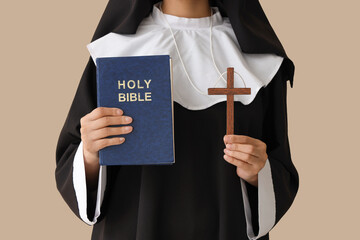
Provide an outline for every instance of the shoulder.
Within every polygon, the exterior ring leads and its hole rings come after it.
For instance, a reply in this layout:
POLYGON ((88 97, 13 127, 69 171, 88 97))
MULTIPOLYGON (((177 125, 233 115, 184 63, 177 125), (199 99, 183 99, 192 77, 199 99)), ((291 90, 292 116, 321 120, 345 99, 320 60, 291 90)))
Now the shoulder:
POLYGON ((163 30, 163 27, 156 24, 150 14, 149 16, 143 19, 140 23, 135 33, 131 34, 125 34, 113 32, 109 32, 109 33, 91 42, 89 45, 92 45, 97 44, 101 42, 102 43, 111 42, 115 40, 119 40, 132 41, 138 39, 140 36, 141 38, 149 34, 153 34, 157 31, 159 32, 163 30))
POLYGON ((105 57, 124 56, 144 54, 148 53, 153 50, 153 48, 157 46, 157 43, 161 40, 163 35, 165 35, 163 27, 155 23, 154 22, 150 15, 149 17, 143 19, 143 20, 139 25, 135 33, 131 34, 123 34, 114 32, 110 32, 107 34, 93 41, 86 46, 91 55, 95 62, 97 57, 105 57))

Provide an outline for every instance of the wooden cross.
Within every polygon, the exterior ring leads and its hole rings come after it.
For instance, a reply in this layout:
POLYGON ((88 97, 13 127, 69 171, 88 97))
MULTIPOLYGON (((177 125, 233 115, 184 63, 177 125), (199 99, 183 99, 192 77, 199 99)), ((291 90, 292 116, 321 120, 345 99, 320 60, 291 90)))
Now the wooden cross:
POLYGON ((227 88, 208 88, 208 94, 211 95, 227 95, 227 135, 232 134, 234 134, 234 95, 237 94, 251 94, 251 88, 234 88, 234 69, 233 67, 229 67, 228 69, 227 67, 227 88))

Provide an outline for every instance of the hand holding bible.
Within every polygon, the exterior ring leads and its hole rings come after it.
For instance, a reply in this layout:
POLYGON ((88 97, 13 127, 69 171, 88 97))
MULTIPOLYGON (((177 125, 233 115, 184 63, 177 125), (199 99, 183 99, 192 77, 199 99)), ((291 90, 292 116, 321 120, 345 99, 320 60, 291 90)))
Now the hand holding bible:
POLYGON ((236 171, 238 176, 242 178, 249 183, 254 186, 258 186, 258 174, 261 169, 265 166, 266 161, 268 157, 266 151, 266 144, 260 140, 243 135, 224 135, 224 142, 226 146, 224 150, 224 159, 231 164, 237 167, 236 171))
POLYGON ((111 125, 128 124, 132 122, 132 117, 124 116, 122 109, 116 108, 98 107, 91 112, 80 119, 81 126, 80 130, 81 134, 81 138, 83 142, 84 158, 86 163, 91 164, 99 164, 99 150, 108 146, 121 144, 125 141, 125 137, 121 137, 105 138, 111 135, 129 134, 132 130, 132 126, 108 127, 111 125))
POLYGON ((126 139, 122 137, 117 137, 107 138, 108 136, 113 135, 126 134, 132 132, 132 126, 110 127, 110 125, 127 124, 132 123, 132 118, 123 115, 123 110, 117 108, 98 107, 80 119, 80 131, 83 144, 83 153, 87 184, 90 191, 95 190, 97 186, 97 181, 100 167, 99 160, 99 150, 108 146, 122 144, 126 139))

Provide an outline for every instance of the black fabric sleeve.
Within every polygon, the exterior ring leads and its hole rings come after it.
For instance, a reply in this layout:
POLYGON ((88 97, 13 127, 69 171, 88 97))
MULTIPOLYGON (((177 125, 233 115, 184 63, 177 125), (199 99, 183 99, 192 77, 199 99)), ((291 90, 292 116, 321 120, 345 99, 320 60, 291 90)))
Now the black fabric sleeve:
POLYGON ((275 196, 276 213, 275 220, 275 224, 278 222, 291 206, 297 193, 299 186, 299 178, 298 173, 292 161, 288 133, 287 99, 287 83, 284 65, 282 65, 272 81, 268 84, 267 88, 264 92, 266 101, 265 106, 266 105, 263 132, 263 140, 267 145, 267 153, 270 164, 275 196))
MULTIPOLYGON (((55 176, 57 188, 63 198, 73 212, 80 218, 77 200, 73 184, 73 163, 75 154, 81 140, 80 127, 80 119, 93 110, 96 106, 96 67, 90 56, 88 62, 80 80, 76 93, 58 139, 56 150, 56 163, 55 176)), ((93 215, 95 208, 96 194, 92 193, 88 193, 88 213, 93 215)))
POLYGON ((259 172, 258 187, 255 187, 246 182, 243 186, 243 193, 247 198, 248 202, 244 202, 247 225, 247 232, 249 239, 254 240, 269 239, 269 231, 276 225, 292 204, 298 191, 299 183, 299 178, 298 173, 292 161, 291 157, 288 134, 287 109, 287 83, 286 79, 287 74, 284 65, 283 63, 269 84, 260 92, 264 108, 264 113, 262 135, 259 139, 266 143, 268 159, 263 169, 259 172))

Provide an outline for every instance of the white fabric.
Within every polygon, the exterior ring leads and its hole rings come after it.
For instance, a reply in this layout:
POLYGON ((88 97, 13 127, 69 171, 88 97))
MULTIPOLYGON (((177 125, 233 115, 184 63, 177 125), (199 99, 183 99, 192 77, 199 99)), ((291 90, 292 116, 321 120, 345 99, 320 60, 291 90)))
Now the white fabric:
POLYGON ((100 213, 100 209, 103 199, 105 189, 106 185, 106 166, 100 166, 98 184, 95 212, 94 218, 91 221, 88 217, 87 212, 87 190, 85 170, 83 154, 83 142, 81 141, 75 154, 73 165, 73 185, 75 190, 78 206, 80 216, 83 221, 89 225, 94 225, 97 221, 98 216, 99 217, 100 213))
POLYGON ((267 234, 272 228, 275 225, 276 215, 275 195, 274 190, 269 159, 267 159, 264 167, 258 174, 258 199, 259 231, 257 236, 255 236, 253 231, 251 210, 246 186, 244 180, 240 178, 241 185, 243 197, 243 202, 245 210, 246 221, 247 225, 247 235, 250 240, 254 240, 259 238, 267 234))
MULTIPOLYGON (((157 7, 159 3, 154 5, 152 13, 141 22, 135 34, 124 34, 110 33, 88 44, 87 47, 95 64, 98 57, 132 56, 151 55, 160 55, 169 54, 173 61, 173 83, 174 100, 186 108, 192 110, 204 109, 222 101, 226 101, 226 95, 213 95, 205 96, 198 93, 189 83, 177 54, 170 31, 161 17, 161 12, 157 7)), ((239 73, 245 81, 247 87, 251 87, 251 95, 234 95, 234 101, 239 101, 246 105, 252 102, 260 88, 266 86, 272 79, 281 65, 283 58, 274 54, 246 54, 242 52, 228 18, 222 17, 217 7, 213 7, 214 13, 211 17, 213 21, 213 50, 216 63, 221 73, 225 72, 228 67, 234 67, 235 71, 239 73)), ((195 85, 203 92, 207 92, 207 88, 213 87, 219 76, 213 64, 209 47, 209 25, 210 17, 196 18, 185 18, 164 14, 173 29, 183 61, 188 72, 195 85)), ((247 226, 247 233, 250 239, 256 239, 266 234, 275 225, 275 197, 272 180, 270 164, 267 160, 264 168, 259 172, 258 197, 259 219, 259 236, 254 236, 251 218, 251 211, 244 179, 240 179, 244 202, 247 226)), ((82 153, 82 143, 80 145, 74 161, 74 184, 81 218, 87 223, 91 225, 95 223, 97 218, 100 214, 100 208, 106 184, 106 166, 101 166, 99 177, 98 197, 97 199, 95 216, 93 220, 88 220, 86 212, 86 187, 85 172, 82 153)), ((234 80, 234 87, 244 87, 241 80, 235 73, 234 80)), ((226 87, 226 82, 222 81, 215 87, 226 87)))
MULTIPOLYGON (((226 72, 227 67, 234 67, 234 71, 238 72, 244 80, 247 87, 251 87, 251 95, 234 95, 234 101, 239 101, 246 105, 252 102, 260 88, 267 85, 274 76, 282 63, 283 57, 272 54, 246 54, 242 52, 228 18, 222 17, 217 7, 213 7, 214 12, 213 16, 198 18, 187 18, 164 14, 172 28, 178 45, 181 56, 191 79, 202 92, 207 92, 207 88, 218 87, 226 87, 226 83, 223 79, 214 86, 220 75, 215 68, 211 57, 209 35, 210 17, 213 21, 212 34, 213 50, 215 61, 221 73, 226 72)), ((170 55, 173 61, 173 72, 174 100, 186 108, 193 110, 200 110, 222 101, 226 101, 226 95, 200 95, 193 87, 187 78, 177 53, 171 33, 158 8, 159 2, 153 6, 152 13, 141 22, 135 34, 119 34, 111 32, 86 45, 96 65, 96 58, 103 57, 154 55, 170 55)), ((234 87, 244 87, 243 82, 235 73, 234 78, 234 87)))

